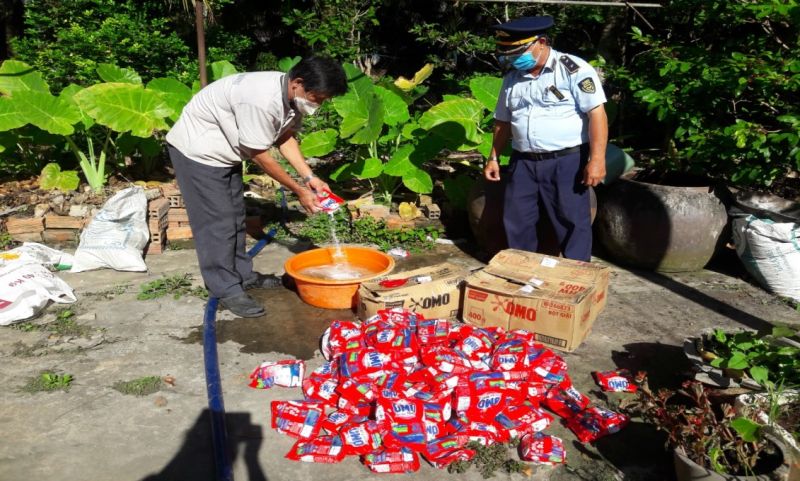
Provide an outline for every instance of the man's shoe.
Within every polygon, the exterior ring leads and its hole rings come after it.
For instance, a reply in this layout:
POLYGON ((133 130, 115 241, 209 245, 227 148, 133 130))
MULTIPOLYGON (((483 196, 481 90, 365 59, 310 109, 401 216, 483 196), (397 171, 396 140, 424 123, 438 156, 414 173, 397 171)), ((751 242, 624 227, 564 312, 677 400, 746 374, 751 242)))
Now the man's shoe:
POLYGON ((265 309, 246 293, 242 292, 242 293, 231 296, 220 298, 220 305, 234 314, 241 317, 250 318, 259 317, 265 315, 266 313, 265 309))
POLYGON ((243 283, 243 288, 246 290, 259 288, 268 289, 272 289, 282 287, 283 283, 281 278, 272 274, 268 274, 254 273, 257 275, 249 281, 243 283))

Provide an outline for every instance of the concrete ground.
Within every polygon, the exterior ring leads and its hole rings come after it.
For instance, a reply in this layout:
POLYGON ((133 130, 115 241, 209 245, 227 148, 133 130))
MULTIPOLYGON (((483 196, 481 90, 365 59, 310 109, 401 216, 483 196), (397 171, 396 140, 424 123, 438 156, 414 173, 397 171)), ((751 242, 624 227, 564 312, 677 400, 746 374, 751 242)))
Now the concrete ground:
MULTIPOLYGON (((89 327, 80 335, 59 335, 36 329, 0 328, 0 343, 3 362, 0 379, 0 481, 78 481, 97 480, 198 481, 214 479, 201 339, 203 300, 190 296, 142 301, 135 299, 140 284, 168 275, 190 273, 199 279, 194 250, 186 249, 147 258, 149 273, 124 273, 107 270, 59 275, 74 288, 80 301, 72 307, 78 323, 89 327), (21 389, 30 378, 47 369, 75 376, 70 391, 28 393, 21 389), (172 376, 175 384, 143 397, 121 394, 111 385, 145 376, 172 376)), ((709 327, 736 328, 762 328, 773 322, 800 325, 800 314, 781 300, 736 277, 708 270, 689 274, 661 275, 613 267, 608 304, 587 340, 577 351, 564 355, 575 386, 598 403, 614 405, 623 394, 607 399, 596 389, 590 372, 621 367, 649 370, 652 385, 677 385, 688 366, 680 348, 683 339, 709 327)), ((275 399, 300 399, 300 389, 255 390, 248 387, 248 375, 262 361, 296 357, 307 360, 309 370, 321 365, 317 339, 331 319, 353 317, 349 311, 327 311, 306 306, 290 289, 257 292, 270 313, 259 319, 237 319, 228 313, 218 315, 219 354, 236 480, 278 481, 379 479, 352 457, 337 465, 294 463, 283 458, 295 441, 270 429, 269 402, 275 399)), ((556 422, 547 431, 564 439, 568 454, 567 466, 535 468, 532 478, 498 473, 495 479, 580 480, 672 480, 671 456, 663 449, 663 438, 645 424, 633 422, 621 432, 589 445, 578 444, 573 434, 556 422)), ((418 255, 397 263, 402 270, 447 259, 474 267, 478 262, 454 246, 438 246, 435 252, 418 255)), ((256 266, 263 272, 283 273, 282 262, 302 247, 271 244, 257 257, 256 266)), ((391 478, 405 480, 454 479, 477 480, 482 476, 474 470, 459 476, 436 470, 424 463, 418 473, 391 478)), ((51 306, 34 324, 51 322, 61 306, 51 306)))

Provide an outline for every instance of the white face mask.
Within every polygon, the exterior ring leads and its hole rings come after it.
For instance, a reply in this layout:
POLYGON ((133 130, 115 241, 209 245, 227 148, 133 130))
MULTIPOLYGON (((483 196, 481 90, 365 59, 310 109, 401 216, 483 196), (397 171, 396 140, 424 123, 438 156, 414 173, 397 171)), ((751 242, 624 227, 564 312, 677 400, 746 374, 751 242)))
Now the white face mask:
POLYGON ((303 98, 295 96, 294 101, 296 107, 299 112, 304 115, 313 115, 320 106, 320 105, 312 102, 303 97, 303 98))

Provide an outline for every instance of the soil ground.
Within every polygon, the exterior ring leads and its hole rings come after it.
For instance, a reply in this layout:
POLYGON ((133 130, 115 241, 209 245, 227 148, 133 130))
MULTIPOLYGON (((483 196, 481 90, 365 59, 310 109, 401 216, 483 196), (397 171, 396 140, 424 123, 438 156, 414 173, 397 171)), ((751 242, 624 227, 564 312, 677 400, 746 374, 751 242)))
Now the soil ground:
MULTIPOLYGON (((107 270, 59 275, 75 289, 79 302, 71 307, 82 330, 62 334, 39 330, 34 326, 53 321, 61 306, 52 306, 26 329, 8 327, 0 329, 0 352, 4 361, 0 377, 0 480, 53 481, 113 480, 118 481, 201 481, 215 479, 203 366, 202 321, 204 300, 189 296, 136 300, 140 284, 168 275, 191 273, 199 280, 195 252, 188 248, 146 258, 149 273, 126 273, 107 270), (22 389, 30 379, 45 369, 75 376, 70 390, 28 393, 22 389), (166 384, 157 392, 143 396, 127 395, 111 387, 118 383, 150 376, 169 376, 173 385, 166 384)), ((594 384, 590 372, 621 367, 649 371, 652 386, 676 386, 690 368, 680 348, 684 339, 710 327, 764 329, 775 323, 800 325, 800 314, 794 307, 735 276, 735 258, 719 262, 716 270, 670 275, 642 272, 613 265, 608 305, 597 320, 589 339, 574 352, 564 354, 575 386, 599 404, 614 407, 623 395, 603 395, 594 384)), ((300 399, 300 389, 253 390, 247 386, 249 373, 264 360, 305 359, 310 370, 323 363, 317 348, 320 334, 332 319, 354 317, 350 311, 328 311, 307 306, 289 289, 253 291, 269 310, 265 317, 243 320, 221 311, 218 316, 219 354, 235 480, 278 481, 379 479, 352 457, 337 465, 294 463, 283 458, 294 441, 270 429, 269 403, 274 399, 300 399)), ((556 421, 547 431, 564 439, 569 464, 557 467, 535 467, 532 478, 498 473, 495 479, 578 480, 672 480, 673 474, 671 455, 663 449, 663 438, 649 426, 635 421, 622 431, 592 444, 579 444, 573 434, 556 421)), ((481 264, 456 246, 437 246, 436 250, 397 262, 400 270, 448 260, 472 267, 481 264)), ((307 245, 273 243, 255 259, 259 271, 283 274, 283 261, 307 245)), ((475 470, 456 476, 424 464, 418 473, 391 477, 406 480, 452 479, 479 480, 482 476, 475 470)))

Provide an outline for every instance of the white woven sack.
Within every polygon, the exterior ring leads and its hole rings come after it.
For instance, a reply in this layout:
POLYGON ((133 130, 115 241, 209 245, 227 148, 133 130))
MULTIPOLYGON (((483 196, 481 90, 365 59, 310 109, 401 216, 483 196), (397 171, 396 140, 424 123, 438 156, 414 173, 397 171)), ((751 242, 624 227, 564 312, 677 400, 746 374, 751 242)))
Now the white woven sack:
POLYGON ((147 267, 142 257, 142 251, 149 239, 149 231, 146 219, 147 213, 147 200, 142 187, 130 187, 119 192, 105 202, 101 210, 84 230, 81 235, 79 246, 75 253, 71 272, 79 272, 106 267, 121 271, 146 271, 147 267))
POLYGON ((800 224, 791 222, 776 222, 770 219, 749 215, 733 219, 733 236, 737 252, 746 269, 763 286, 774 293, 800 301, 800 224))
POLYGON ((34 316, 51 301, 59 303, 73 303, 77 300, 72 289, 68 284, 41 265, 36 263, 16 263, 6 267, 0 271, 0 325, 8 325, 34 316))

